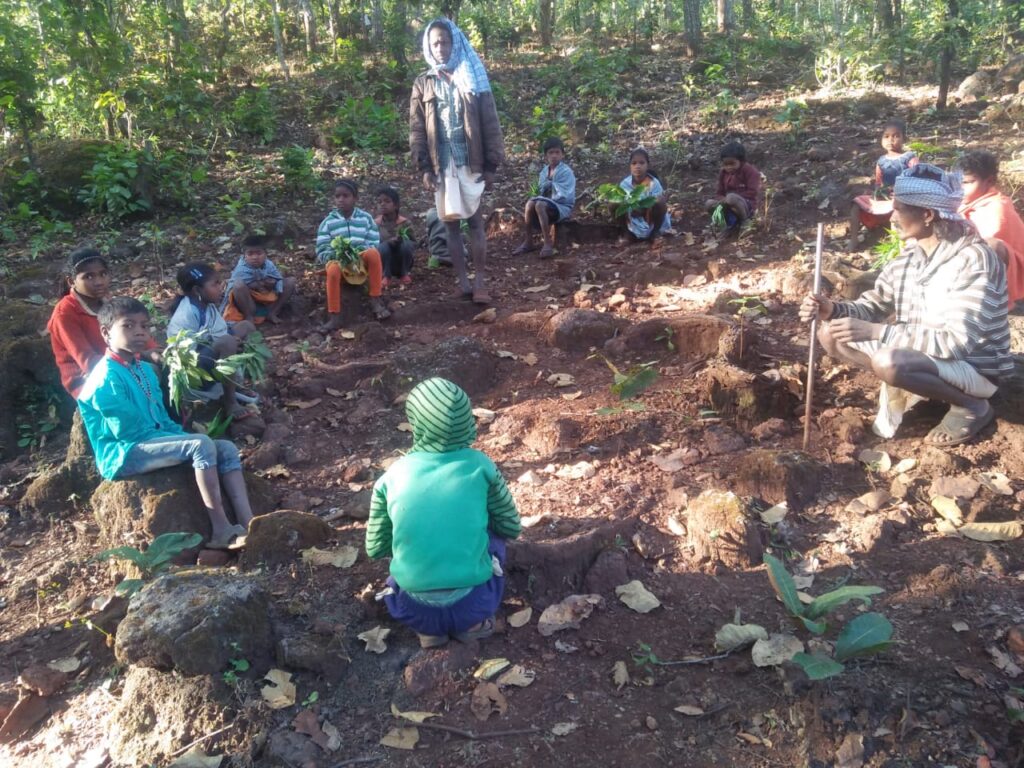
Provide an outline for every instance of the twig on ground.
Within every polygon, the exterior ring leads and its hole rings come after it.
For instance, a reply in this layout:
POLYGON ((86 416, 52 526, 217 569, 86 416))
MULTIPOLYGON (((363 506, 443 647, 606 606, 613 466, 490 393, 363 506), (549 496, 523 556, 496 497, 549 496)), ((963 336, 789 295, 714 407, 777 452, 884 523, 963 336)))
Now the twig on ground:
POLYGON ((468 740, 475 741, 518 735, 524 735, 541 733, 542 729, 532 726, 528 728, 499 731, 495 731, 480 733, 475 733, 471 731, 437 723, 422 722, 415 724, 415 727, 437 730, 460 736, 468 740))
POLYGON ((693 659, 673 660, 668 661, 662 660, 658 660, 656 663, 657 666, 668 666, 687 665, 707 663, 713 661, 723 659, 728 657, 731 653, 725 653, 718 655, 693 659))
POLYGON ((171 758, 177 757, 205 740, 221 733, 235 727, 235 723, 233 722, 222 728, 207 734, 197 739, 185 746, 170 755, 171 758))

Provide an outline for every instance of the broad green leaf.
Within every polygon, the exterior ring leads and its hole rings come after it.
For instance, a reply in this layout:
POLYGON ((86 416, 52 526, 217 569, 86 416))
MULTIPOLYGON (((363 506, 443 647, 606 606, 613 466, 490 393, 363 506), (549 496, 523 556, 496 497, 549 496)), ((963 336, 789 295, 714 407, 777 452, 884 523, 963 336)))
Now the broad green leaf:
POLYGON ((837 638, 835 648, 835 658, 840 661, 844 661, 856 655, 863 655, 878 652, 884 648, 890 643, 893 632, 893 626, 883 615, 873 612, 869 612, 856 617, 845 625, 837 638))
POLYGON ((860 600, 867 606, 871 605, 870 595, 874 595, 884 592, 882 588, 874 586, 845 586, 824 594, 818 597, 805 608, 805 616, 814 619, 824 616, 836 608, 853 600, 860 600))
POLYGON ((633 369, 623 379, 612 386, 612 391, 622 400, 631 399, 653 384, 657 377, 657 370, 647 366, 633 369))
POLYGON ((828 627, 827 622, 823 620, 819 621, 815 621, 803 616, 798 616, 799 620, 807 630, 816 635, 820 635, 824 634, 828 627))
POLYGON ((197 533, 175 532, 163 534, 154 539, 145 553, 148 567, 150 571, 169 561, 184 551, 199 545, 203 537, 197 533))
POLYGON ((783 564, 775 557, 769 554, 765 554, 762 561, 768 566, 768 577, 773 588, 791 614, 798 617, 804 615, 803 606, 800 601, 795 583, 783 564))
POLYGON ((141 589, 144 584, 144 580, 140 579, 125 579, 118 584, 115 589, 115 593, 124 597, 130 597, 141 589))
POLYGON ((840 674, 845 669, 842 664, 822 654, 811 654, 800 652, 792 657, 791 661, 801 667, 810 680, 822 680, 840 674))

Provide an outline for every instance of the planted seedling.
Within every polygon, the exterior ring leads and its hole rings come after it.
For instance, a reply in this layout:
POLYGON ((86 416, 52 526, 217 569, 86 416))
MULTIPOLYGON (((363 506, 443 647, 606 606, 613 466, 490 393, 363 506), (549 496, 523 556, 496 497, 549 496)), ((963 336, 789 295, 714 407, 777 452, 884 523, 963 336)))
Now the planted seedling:
MULTIPOLYGON (((821 653, 797 653, 791 660, 801 667, 811 680, 821 680, 844 672, 844 662, 853 657, 874 654, 886 648, 892 640, 893 626, 881 613, 869 612, 860 615, 844 624, 835 641, 834 658, 821 653)), ((881 588, 873 586, 843 586, 818 597, 806 606, 801 602, 795 582, 781 561, 766 553, 764 559, 772 587, 791 616, 808 631, 817 636, 824 635, 829 626, 825 618, 830 612, 856 599, 868 607, 871 603, 870 596, 884 592, 881 588)))
POLYGON ((250 662, 243 656, 239 643, 235 642, 231 642, 230 647, 233 653, 233 657, 229 659, 229 669, 222 674, 222 678, 225 683, 232 687, 237 686, 239 679, 237 674, 247 672, 250 668, 250 662))
POLYGON ((115 591, 118 595, 129 597, 139 591, 145 583, 168 568, 172 560, 184 551, 198 546, 202 539, 201 534, 177 532, 163 534, 154 539, 144 552, 134 547, 125 546, 104 550, 96 555, 94 559, 98 561, 117 559, 130 562, 138 568, 141 573, 141 578, 125 579, 117 585, 115 591))
POLYGON ((633 216, 637 213, 650 208, 657 202, 657 198, 651 195, 645 186, 634 187, 629 193, 616 184, 608 183, 599 186, 596 191, 594 203, 605 203, 614 205, 614 217, 633 216))
POLYGON ((602 354, 596 353, 592 356, 600 359, 606 364, 613 374, 613 382, 610 388, 613 394, 617 395, 621 401, 631 400, 652 385, 657 378, 657 370, 653 367, 657 361, 644 363, 631 367, 628 372, 624 373, 602 354))
POLYGON ((755 296, 746 296, 731 300, 727 303, 738 305, 737 314, 740 320, 739 343, 738 358, 743 359, 743 354, 745 323, 747 315, 758 316, 765 316, 769 312, 759 297, 755 296))

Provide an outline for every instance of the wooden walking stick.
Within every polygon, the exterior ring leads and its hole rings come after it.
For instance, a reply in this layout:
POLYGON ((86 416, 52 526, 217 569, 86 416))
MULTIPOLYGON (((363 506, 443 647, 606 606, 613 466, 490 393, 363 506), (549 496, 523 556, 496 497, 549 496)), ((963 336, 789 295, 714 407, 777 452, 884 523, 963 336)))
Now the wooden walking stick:
MULTIPOLYGON (((802 447, 805 452, 809 446, 815 369, 816 363, 817 342, 816 338, 818 319, 817 312, 812 320, 810 331, 808 367, 806 380, 804 430, 802 447)), ((822 256, 824 232, 824 224, 818 223, 815 256, 815 266, 813 286, 813 295, 817 296, 820 292, 821 288, 822 256)))

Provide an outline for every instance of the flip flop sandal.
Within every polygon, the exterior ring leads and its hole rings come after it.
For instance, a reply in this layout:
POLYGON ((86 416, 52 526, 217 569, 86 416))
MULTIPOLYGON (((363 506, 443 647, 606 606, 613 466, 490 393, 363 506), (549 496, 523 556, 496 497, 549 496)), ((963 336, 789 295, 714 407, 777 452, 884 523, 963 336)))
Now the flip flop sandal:
POLYGON ((553 247, 544 246, 540 251, 538 258, 541 259, 549 259, 553 257, 555 252, 553 247))
POLYGON ((222 538, 212 539, 206 544, 206 548, 220 550, 236 550, 244 547, 247 532, 244 526, 238 525, 232 525, 222 538))
POLYGON ((434 636, 416 633, 419 640, 420 648, 427 649, 438 648, 447 644, 449 640, 449 636, 434 636))
POLYGON ((512 256, 517 256, 532 252, 536 250, 536 246, 532 245, 527 246, 525 245, 518 245, 512 252, 512 256))
POLYGON ((951 409, 937 426, 930 431, 923 441, 927 444, 938 447, 950 447, 960 445, 971 441, 995 419, 994 409, 989 404, 985 413, 980 416, 972 418, 965 416, 963 411, 959 409, 951 409), (947 440, 936 440, 941 436, 948 436, 947 440))
POLYGON ((489 638, 494 634, 495 625, 494 618, 490 617, 482 622, 480 627, 474 630, 469 630, 453 635, 456 640, 463 643, 489 638))

